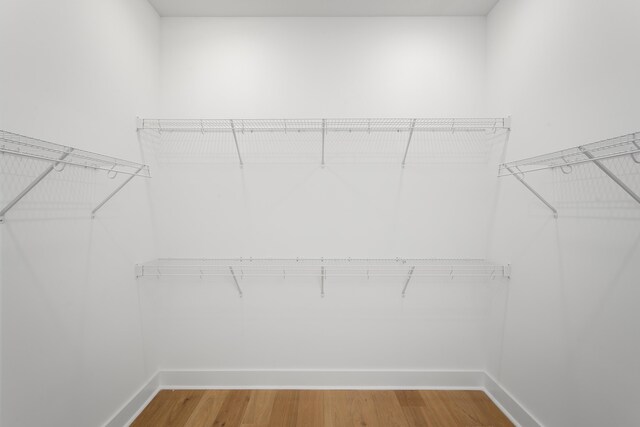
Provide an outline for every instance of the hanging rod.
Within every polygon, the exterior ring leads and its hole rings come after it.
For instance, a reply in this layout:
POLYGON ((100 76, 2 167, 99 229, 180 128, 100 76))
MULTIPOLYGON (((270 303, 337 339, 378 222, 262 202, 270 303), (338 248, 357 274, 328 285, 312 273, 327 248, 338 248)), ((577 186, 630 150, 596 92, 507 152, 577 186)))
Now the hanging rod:
POLYGON ((358 258, 227 258, 209 259, 187 258, 164 258, 137 265, 135 270, 136 278, 150 277, 155 278, 196 278, 231 277, 238 291, 242 295, 239 283, 243 278, 264 277, 316 277, 320 279, 321 295, 324 295, 326 280, 337 277, 383 277, 406 278, 402 293, 403 297, 412 278, 425 277, 454 279, 459 278, 494 279, 510 277, 510 266, 492 263, 481 259, 437 259, 383 258, 376 259, 358 258))
POLYGON ((525 174, 542 170, 559 168, 563 173, 568 174, 573 171, 573 166, 590 163, 596 166, 620 187, 631 197, 640 204, 640 196, 628 186, 612 171, 601 161, 624 156, 629 156, 635 163, 640 164, 640 131, 592 143, 512 162, 500 164, 498 177, 514 176, 537 197, 557 216, 557 210, 527 183, 524 178, 525 174))
POLYGON ((33 138, 18 134, 0 130, 0 153, 28 158, 50 163, 48 167, 0 211, 0 223, 4 222, 5 214, 14 206, 47 176, 54 171, 61 172, 68 166, 85 168, 105 171, 107 177, 112 179, 121 174, 129 177, 92 210, 92 217, 94 217, 97 211, 103 206, 133 178, 138 176, 150 178, 149 166, 125 160, 33 138))
POLYGON ((138 123, 138 130, 152 130, 160 132, 218 132, 239 134, 261 132, 288 133, 315 132, 324 134, 332 132, 441 132, 452 131, 481 132, 502 130, 510 128, 509 118, 412 118, 408 119, 392 118, 374 118, 370 119, 140 119, 138 123))

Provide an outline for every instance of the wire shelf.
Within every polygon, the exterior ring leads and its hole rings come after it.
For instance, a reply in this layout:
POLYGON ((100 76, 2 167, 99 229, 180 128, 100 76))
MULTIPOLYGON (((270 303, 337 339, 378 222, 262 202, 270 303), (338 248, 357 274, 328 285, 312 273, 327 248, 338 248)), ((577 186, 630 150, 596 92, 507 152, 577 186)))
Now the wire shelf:
POLYGON ((33 138, 22 135, 0 130, 0 153, 34 160, 36 164, 42 162, 50 164, 37 176, 18 194, 0 210, 0 223, 4 222, 6 213, 28 194, 53 171, 62 172, 67 166, 106 171, 106 177, 113 179, 120 175, 126 176, 123 182, 94 208, 91 212, 92 217, 125 186, 134 178, 139 176, 150 178, 149 166, 117 158, 33 138))
POLYGON ((410 271, 413 277, 438 277, 457 278, 461 277, 482 278, 508 278, 510 274, 509 265, 501 265, 478 259, 406 259, 402 258, 386 259, 328 258, 230 258, 226 259, 164 258, 136 265, 136 277, 172 277, 176 278, 230 276, 230 268, 239 275, 246 277, 283 277, 283 275, 297 277, 317 277, 323 273, 329 277, 407 277, 410 271))
POLYGON ((107 171, 110 178, 120 174, 140 176, 150 178, 149 166, 117 158, 45 141, 9 132, 0 130, 0 152, 7 154, 38 159, 56 164, 57 170, 62 170, 66 165, 107 171))
POLYGON ((232 132, 243 133, 266 132, 291 133, 314 132, 409 132, 434 131, 438 132, 447 131, 467 131, 474 132, 495 131, 509 128, 508 119, 504 118, 424 118, 408 119, 379 118, 375 119, 142 119, 138 129, 153 130, 160 132, 232 132))
POLYGON ((317 162, 323 166, 327 163, 349 163, 372 162, 391 163, 440 162, 446 161, 485 162, 492 147, 491 142, 505 134, 509 127, 509 118, 426 118, 404 119, 379 118, 374 119, 144 119, 139 121, 138 130, 146 132, 145 137, 160 142, 157 146, 159 157, 170 162, 181 161, 214 161, 218 162, 259 163, 266 160, 272 162, 317 162))
POLYGON ((508 163, 501 164, 499 168, 499 176, 507 176, 517 174, 521 175, 527 173, 546 169, 557 168, 561 168, 563 172, 570 173, 573 165, 582 164, 612 158, 629 155, 636 163, 640 163, 640 132, 637 132, 576 147, 508 163))
POLYGON ((549 169, 559 169, 565 174, 572 174, 574 165, 593 164, 599 169, 638 204, 640 204, 640 195, 619 177, 607 164, 607 160, 628 156, 635 163, 640 165, 640 131, 572 148, 508 163, 504 163, 499 166, 498 177, 513 176, 519 181, 534 195, 553 212, 554 217, 558 216, 557 209, 530 185, 523 177, 526 173, 549 169))
POLYGON ((239 281, 244 278, 260 277, 264 278, 271 277, 286 278, 287 276, 320 278, 320 295, 325 296, 325 282, 326 278, 349 277, 379 277, 404 278, 403 298, 413 277, 422 277, 454 279, 458 278, 487 280, 510 277, 510 266, 496 264, 478 259, 400 259, 304 258, 240 258, 218 259, 160 259, 136 266, 136 278, 147 277, 177 279, 200 279, 220 277, 232 278, 239 296, 244 296, 239 281))

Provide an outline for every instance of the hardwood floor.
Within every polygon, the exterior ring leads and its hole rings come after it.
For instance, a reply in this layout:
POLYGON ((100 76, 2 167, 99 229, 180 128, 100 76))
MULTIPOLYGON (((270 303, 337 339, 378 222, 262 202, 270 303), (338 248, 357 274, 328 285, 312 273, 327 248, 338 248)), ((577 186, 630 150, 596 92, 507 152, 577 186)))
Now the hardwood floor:
POLYGON ((412 427, 416 426, 439 427, 459 426, 488 427, 514 426, 483 391, 396 391, 378 390, 374 391, 354 390, 161 390, 133 423, 132 427, 183 427, 341 427, 345 426, 398 427, 412 427))

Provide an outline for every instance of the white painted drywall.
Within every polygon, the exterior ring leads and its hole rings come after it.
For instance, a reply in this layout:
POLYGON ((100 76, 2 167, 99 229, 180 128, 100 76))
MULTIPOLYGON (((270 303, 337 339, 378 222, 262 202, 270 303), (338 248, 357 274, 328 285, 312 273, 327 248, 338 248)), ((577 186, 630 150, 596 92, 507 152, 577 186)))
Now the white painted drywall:
MULTIPOLYGON (((512 177, 501 180, 499 204, 491 244, 494 257, 511 259, 513 266, 502 339, 497 339, 489 371, 546 426, 628 426, 640 424, 636 407, 640 399, 640 342, 637 338, 640 266, 640 214, 635 202, 593 166, 575 167, 572 174, 544 172, 526 177, 561 211, 558 220, 512 177)), ((508 151, 509 161, 640 130, 640 87, 638 78, 640 41, 636 25, 640 17, 640 4, 635 1, 537 1, 501 0, 488 18, 488 64, 491 113, 512 112, 513 130, 508 151)), ((640 191, 637 165, 627 158, 608 162, 636 191, 640 191)))
MULTIPOLYGON (((162 117, 177 118, 416 117, 484 115, 484 18, 320 19, 162 19, 162 117)), ((160 255, 167 257, 484 257, 495 185, 495 168, 486 164, 444 163, 412 164, 402 171, 399 163, 343 164, 330 163, 323 170, 317 162, 256 164, 248 161, 243 170, 235 163, 184 162, 180 159, 159 159, 152 185, 153 213, 160 255)), ((176 369, 484 369, 490 310, 495 285, 453 282, 430 284, 415 279, 405 299, 400 298, 404 278, 381 281, 327 279, 325 299, 320 298, 320 279, 243 279, 244 298, 239 299, 230 277, 213 282, 140 280, 145 299, 156 305, 160 369, 176 369)), ((187 141, 185 151, 195 146, 187 141)))
MULTIPOLYGON (((117 180, 106 179, 104 173, 67 167, 62 173, 54 173, 8 214, 6 223, 1 225, 2 245, 2 426, 94 426, 104 424, 156 371, 144 338, 137 290, 133 276, 133 263, 154 254, 145 179, 135 180, 105 206, 92 222, 89 214, 94 203, 114 189, 117 180)), ((90 1, 82 0, 55 1, 0 1, 0 125, 2 129, 135 161, 142 161, 135 130, 135 115, 156 113, 159 69, 159 17, 145 0, 90 1)), ((4 202, 44 166, 4 156, 2 189, 4 202), (27 175, 15 175, 17 169, 27 175)))
POLYGON ((478 116, 484 107, 484 18, 168 18, 162 20, 162 116, 168 118, 301 118, 332 117, 421 117, 478 116))

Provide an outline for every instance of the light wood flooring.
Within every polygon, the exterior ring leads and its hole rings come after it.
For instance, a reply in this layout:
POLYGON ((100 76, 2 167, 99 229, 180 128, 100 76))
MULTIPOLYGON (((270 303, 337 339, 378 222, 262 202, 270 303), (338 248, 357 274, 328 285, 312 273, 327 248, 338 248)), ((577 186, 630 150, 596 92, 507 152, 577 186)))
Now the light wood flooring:
POLYGON ((416 426, 445 427, 454 426, 493 427, 514 426, 483 391, 413 391, 313 390, 161 390, 133 423, 132 427, 161 427, 165 426, 214 427, 339 427, 348 426, 409 427, 416 426))

